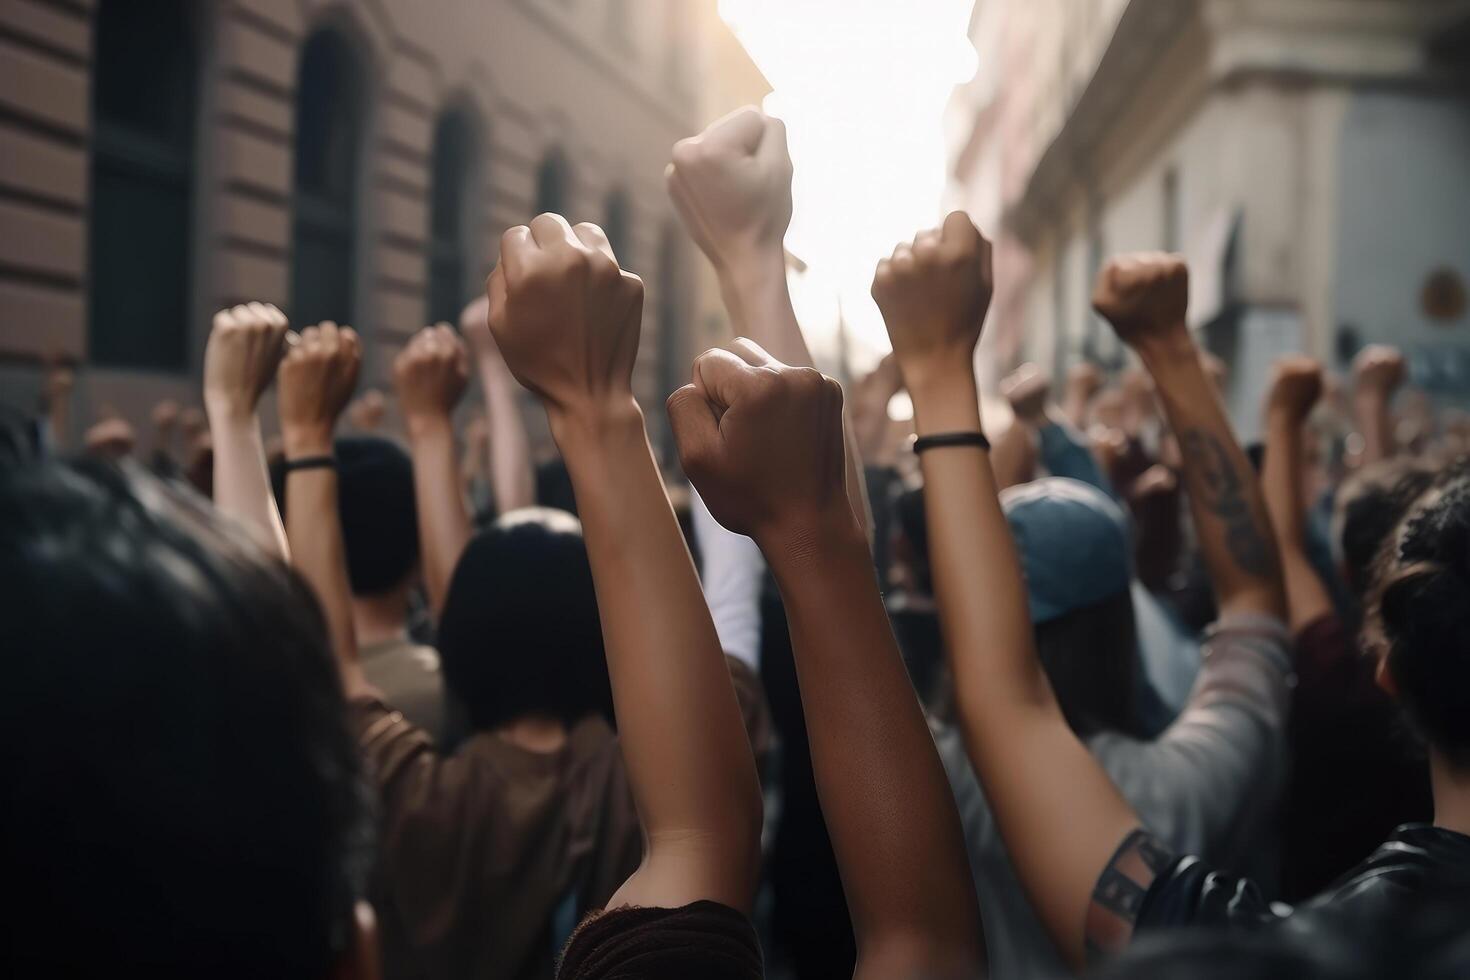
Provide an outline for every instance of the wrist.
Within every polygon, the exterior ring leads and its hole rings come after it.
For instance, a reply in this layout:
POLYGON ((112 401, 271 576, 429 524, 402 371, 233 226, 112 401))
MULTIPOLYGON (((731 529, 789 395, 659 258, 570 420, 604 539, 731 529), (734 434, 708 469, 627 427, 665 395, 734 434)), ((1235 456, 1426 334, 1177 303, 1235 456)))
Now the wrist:
POLYGON ((1174 325, 1154 331, 1131 342, 1131 347, 1151 372, 1157 367, 1164 369, 1188 361, 1199 362, 1200 351, 1186 323, 1180 321, 1174 325))
POLYGON ((640 406, 630 393, 604 402, 592 402, 563 406, 547 406, 548 422, 553 438, 564 457, 607 451, 616 452, 621 444, 619 440, 635 434, 644 437, 644 418, 640 406))
POLYGON ((430 412, 406 414, 404 420, 406 433, 411 442, 453 435, 453 426, 451 417, 447 413, 430 412))
POLYGON ((315 423, 282 423, 282 445, 287 460, 307 456, 330 455, 334 452, 333 426, 329 424, 315 423))
POLYGON ((845 497, 813 513, 793 513, 785 515, 766 526, 754 530, 753 537, 775 573, 804 570, 823 563, 824 559, 856 548, 866 556, 867 550, 866 537, 845 497))
POLYGON ((943 432, 984 431, 978 395, 972 374, 956 373, 947 377, 929 379, 910 388, 914 411, 915 433, 921 436, 943 432))
POLYGON ((214 395, 206 392, 204 396, 204 408, 211 430, 247 428, 258 424, 257 410, 253 404, 248 404, 236 398, 214 395))

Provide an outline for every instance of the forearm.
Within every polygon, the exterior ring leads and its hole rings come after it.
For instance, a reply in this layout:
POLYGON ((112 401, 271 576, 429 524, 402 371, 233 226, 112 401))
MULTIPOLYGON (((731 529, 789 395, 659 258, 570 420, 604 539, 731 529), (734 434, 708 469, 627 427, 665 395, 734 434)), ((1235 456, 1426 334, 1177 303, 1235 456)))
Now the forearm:
POLYGON ((624 758, 649 847, 642 872, 651 875, 653 891, 620 892, 620 900, 653 904, 709 898, 749 909, 759 861, 760 793, 754 763, 729 674, 691 560, 659 476, 637 408, 631 405, 615 418, 553 421, 553 433, 567 463, 583 524, 596 591, 624 758), (668 864, 680 864, 670 898, 668 864))
POLYGON ((470 522, 457 474, 454 432, 448 415, 407 419, 407 424, 413 469, 424 583, 431 608, 436 617, 442 610, 446 601, 454 569, 471 536, 470 522))
POLYGON ((1331 599, 1306 553, 1302 482, 1302 426, 1299 420, 1275 411, 1268 413, 1265 460, 1262 475, 1262 488, 1281 561, 1290 626, 1294 635, 1333 609, 1331 599))
POLYGON ((868 970, 897 968, 933 975, 973 972, 983 956, 978 913, 962 835, 946 776, 894 640, 878 594, 864 537, 849 517, 816 536, 816 547, 800 556, 778 545, 765 544, 786 608, 807 725, 816 784, 839 865, 857 936, 860 963, 868 970), (899 965, 885 949, 907 950, 918 958, 899 965))
MULTIPOLYGON (((966 743, 1019 876, 1038 914, 1070 962, 1080 967, 1084 958, 1084 922, 1095 883, 1121 840, 1139 821, 1102 769, 1069 729, 1036 657, 1024 582, 987 454, 975 448, 929 449, 922 458, 935 589, 966 743)), ((981 419, 972 378, 962 377, 944 389, 914 394, 918 434, 979 429, 981 419)))
MULTIPOLYGON (((349 695, 367 687, 359 666, 343 537, 338 506, 338 476, 334 467, 292 470, 287 477, 287 532, 292 548, 292 564, 313 589, 321 606, 345 689, 349 695)), ((332 450, 331 434, 303 434, 287 430, 283 434, 287 459, 331 454, 332 450)))
POLYGON ((1261 612, 1284 618, 1284 597, 1280 564, 1265 505, 1255 473, 1237 441, 1214 387, 1201 364, 1198 349, 1183 326, 1167 342, 1144 346, 1138 352, 1154 380, 1170 427, 1180 440, 1184 483, 1202 554, 1222 612, 1261 612))
POLYGON ((286 534, 273 496, 258 416, 253 412, 247 415, 216 410, 210 413, 210 425, 213 444, 213 483, 215 504, 223 512, 231 515, 250 528, 261 545, 284 560, 291 559, 286 534))
POLYGON ((1378 391, 1358 391, 1353 396, 1353 414, 1356 427, 1363 440, 1363 465, 1370 466, 1391 458, 1396 454, 1397 448, 1390 410, 1390 399, 1378 391))
POLYGON ((528 438, 516 395, 518 387, 506 370, 481 363, 480 372, 490 429, 489 474, 497 512, 501 514, 535 505, 535 475, 532 467, 528 438))

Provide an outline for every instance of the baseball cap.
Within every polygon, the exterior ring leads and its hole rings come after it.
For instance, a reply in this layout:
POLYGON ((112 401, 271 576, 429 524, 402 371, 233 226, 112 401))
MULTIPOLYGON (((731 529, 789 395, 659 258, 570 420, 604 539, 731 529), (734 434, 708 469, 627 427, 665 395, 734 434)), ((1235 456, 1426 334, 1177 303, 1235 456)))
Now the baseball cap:
POLYGON ((1028 605, 1033 624, 1040 625, 1129 591, 1132 578, 1129 521, 1114 499, 1092 485, 1071 479, 1052 477, 1008 488, 999 497, 1016 542, 1028 591, 1028 605))

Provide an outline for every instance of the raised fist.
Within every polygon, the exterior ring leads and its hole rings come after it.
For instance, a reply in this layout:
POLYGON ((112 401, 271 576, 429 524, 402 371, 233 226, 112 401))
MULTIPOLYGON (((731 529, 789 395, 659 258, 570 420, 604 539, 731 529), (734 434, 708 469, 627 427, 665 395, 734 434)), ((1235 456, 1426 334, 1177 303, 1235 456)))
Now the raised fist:
POLYGON ((792 532, 799 536, 835 521, 855 521, 845 490, 841 387, 812 368, 782 365, 752 342, 738 338, 728 350, 709 350, 694 361, 693 382, 673 393, 666 406, 683 468, 714 516, 726 529, 753 537, 765 548, 777 543, 769 536, 792 532))
POLYGON ((464 393, 468 381, 469 365, 465 344, 448 324, 442 323, 425 328, 415 335, 396 358, 393 369, 394 381, 404 419, 411 426, 417 421, 427 418, 448 419, 464 393))
POLYGON ((1386 399, 1391 397, 1407 378, 1406 361, 1398 349, 1385 345, 1369 345, 1360 351, 1353 363, 1355 393, 1372 395, 1386 399))
POLYGON ((361 359, 361 349, 357 334, 349 327, 339 327, 330 320, 306 329, 290 347, 280 367, 277 396, 282 433, 288 453, 296 453, 309 446, 312 451, 329 451, 336 423, 355 390, 361 359))
POLYGON ((136 435, 132 426, 122 418, 112 417, 99 421, 88 429, 84 435, 83 444, 88 454, 116 459, 120 459, 131 454, 136 444, 136 435))
POLYGON ((278 308, 269 304, 249 303, 216 313, 205 351, 203 384, 205 407, 211 418, 242 417, 254 414, 260 397, 275 376, 285 350, 288 321, 278 308))
POLYGON ((962 373, 973 381, 973 354, 992 295, 991 246, 964 212, 950 213, 940 229, 921 231, 911 244, 900 243, 889 258, 878 262, 871 293, 882 312, 906 386, 917 396, 936 378, 962 373))
POLYGON ((180 405, 172 399, 164 399, 156 404, 152 410, 150 418, 156 433, 161 437, 166 439, 171 438, 177 426, 180 412, 180 405))
POLYGON ((621 270, 603 231, 593 224, 570 225, 559 215, 543 214, 529 225, 511 228, 503 235, 500 262, 487 283, 489 328, 510 371, 518 382, 538 395, 554 417, 585 410, 595 413, 634 405, 631 382, 639 340, 644 288, 638 276, 621 270))
POLYGON ((1141 253, 1112 259, 1100 272, 1093 297, 1094 309, 1111 324, 1121 340, 1135 349, 1158 341, 1188 337, 1186 319, 1189 288, 1188 268, 1181 257, 1162 253, 1141 253))
POLYGON ((1289 355, 1276 360, 1267 402, 1268 414, 1279 415, 1298 427, 1304 422, 1321 396, 1323 389, 1323 368, 1317 360, 1301 355, 1289 355))
POLYGON ((1010 403, 1013 411, 1018 419, 1029 424, 1035 424, 1043 419, 1051 386, 1050 378, 1035 364, 1027 362, 1001 381, 1001 391, 1010 403))
POLYGON ((717 269, 765 250, 779 253, 792 215, 791 170, 784 123, 747 106, 711 124, 702 134, 676 142, 666 176, 669 193, 689 232, 717 269))
POLYGON ((374 387, 365 391, 349 405, 347 412, 351 425, 360 432, 374 432, 381 428, 386 412, 386 401, 382 392, 374 387))

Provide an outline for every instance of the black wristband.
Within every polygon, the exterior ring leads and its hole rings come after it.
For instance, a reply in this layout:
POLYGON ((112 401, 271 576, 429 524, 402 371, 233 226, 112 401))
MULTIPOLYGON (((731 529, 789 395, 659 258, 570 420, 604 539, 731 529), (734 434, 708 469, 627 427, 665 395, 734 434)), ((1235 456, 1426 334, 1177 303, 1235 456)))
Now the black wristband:
POLYGON ((283 473, 288 474, 293 471, 324 468, 335 468, 335 458, 331 455, 318 455, 285 460, 282 466, 283 473))
POLYGON ((974 447, 989 451, 991 443, 981 431, 972 432, 950 432, 914 437, 911 446, 913 453, 918 454, 930 449, 953 447, 974 447))

